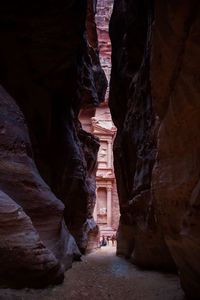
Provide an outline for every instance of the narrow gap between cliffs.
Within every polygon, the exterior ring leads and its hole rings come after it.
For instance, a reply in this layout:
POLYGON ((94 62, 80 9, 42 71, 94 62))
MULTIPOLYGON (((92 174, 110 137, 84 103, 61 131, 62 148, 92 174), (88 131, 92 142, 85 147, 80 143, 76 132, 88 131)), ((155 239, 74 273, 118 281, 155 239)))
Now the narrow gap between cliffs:
POLYGON ((98 1, 95 20, 96 24, 99 51, 99 55, 101 66, 106 76, 108 83, 108 87, 105 96, 105 100, 97 107, 91 107, 80 110, 79 119, 82 125, 83 130, 93 134, 99 138, 100 146, 98 153, 97 160, 96 187, 96 203, 94 209, 93 216, 100 229, 98 240, 97 242, 98 246, 107 245, 116 246, 116 234, 118 226, 120 213, 119 210, 119 203, 115 176, 113 164, 113 145, 117 130, 112 121, 110 110, 108 105, 109 99, 109 86, 111 70, 111 42, 109 36, 109 23, 113 8, 114 0, 110 0, 106 2, 106 7, 104 1, 98 1))

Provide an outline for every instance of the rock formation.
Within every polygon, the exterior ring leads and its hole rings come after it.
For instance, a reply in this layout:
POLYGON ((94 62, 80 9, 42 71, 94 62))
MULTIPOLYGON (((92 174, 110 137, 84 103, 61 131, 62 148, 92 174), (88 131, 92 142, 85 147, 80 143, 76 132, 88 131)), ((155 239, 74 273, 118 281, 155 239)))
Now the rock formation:
MULTIPOLYGON (((110 81, 111 65, 111 43, 109 35, 109 24, 110 18, 112 13, 114 0, 98 0, 97 3, 96 23, 98 38, 99 50, 101 66, 105 72, 108 82, 110 81)), ((109 95, 109 86, 106 93, 106 99, 108 99, 109 95)))
POLYGON ((1 269, 0 278, 3 283, 8 281, 11 285, 21 286, 23 285, 40 286, 50 283, 55 283, 62 279, 64 270, 71 266, 73 255, 81 256, 74 240, 67 230, 63 218, 64 205, 54 195, 42 179, 39 174, 33 160, 30 141, 27 128, 22 114, 15 102, 1 86, 0 91, 0 138, 1 142, 0 153, 0 187, 1 191, 0 195, 1 233, 1 269))
POLYGON ((72 259, 80 257, 80 253, 75 243, 74 238, 82 252, 86 251, 88 236, 97 235, 98 229, 92 216, 95 200, 95 180, 96 156, 99 145, 97 139, 82 130, 77 117, 81 107, 93 106, 104 100, 106 85, 106 79, 99 63, 97 43, 93 23, 89 21, 90 16, 94 19, 95 7, 95 1, 84 1, 72 0, 66 1, 44 1, 21 1, 1 1, 0 6, 1 45, 0 54, 0 82, 5 89, 1 88, 0 111, 1 118, 0 149, 1 163, 0 172, 1 206, 0 204, 2 242, 0 241, 1 253, 5 259, 1 264, 1 270, 5 275, 3 284, 21 286, 25 285, 34 286, 40 286, 61 281, 65 269, 71 266, 72 259), (86 34, 86 14, 87 18, 87 37, 86 34), (20 259, 23 254, 24 258, 20 259))
POLYGON ((118 253, 130 258, 136 264, 143 267, 149 267, 165 269, 177 269, 180 275, 181 283, 186 295, 192 299, 200 299, 200 256, 199 169, 199 150, 200 146, 199 131, 200 127, 199 102, 200 93, 198 80, 200 64, 199 56, 200 42, 199 36, 200 24, 200 9, 198 0, 188 1, 132 1, 116 0, 110 26, 110 31, 113 50, 112 57, 112 70, 110 100, 110 106, 114 122, 118 130, 114 148, 115 166, 120 204, 121 217, 118 235, 118 253))
MULTIPOLYGON (((97 198, 94 213, 94 218, 99 226, 101 235, 113 235, 118 227, 119 219, 119 204, 113 166, 113 156, 112 149, 115 136, 116 130, 112 121, 108 104, 109 87, 106 92, 106 101, 96 108, 97 109, 91 108, 83 109, 79 115, 79 119, 84 129, 98 137, 100 142, 100 147, 98 155, 98 166, 96 176, 96 186, 97 184, 96 192, 97 198)), ((105 1, 103 0, 98 0, 97 5, 95 19, 96 23, 94 26, 94 19, 90 17, 89 19, 93 26, 92 28, 97 28, 99 52, 99 56, 102 68, 106 75, 108 82, 110 81, 111 65, 111 42, 109 36, 109 22, 112 11, 114 0, 105 1)))

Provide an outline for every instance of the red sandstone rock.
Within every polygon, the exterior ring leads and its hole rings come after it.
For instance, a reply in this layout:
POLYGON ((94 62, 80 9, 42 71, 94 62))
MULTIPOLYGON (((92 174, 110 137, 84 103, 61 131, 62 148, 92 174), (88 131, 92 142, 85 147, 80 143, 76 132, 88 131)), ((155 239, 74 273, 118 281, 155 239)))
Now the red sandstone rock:
POLYGON ((26 285, 30 285, 36 287, 42 286, 45 284, 61 282, 63 278, 63 271, 61 268, 59 261, 54 255, 44 244, 41 240, 29 217, 28 217, 20 206, 4 193, 0 190, 0 228, 1 244, 0 249, 1 256, 0 265, 0 275, 1 285, 6 285, 8 284, 13 287, 17 287, 26 285))
MULTIPOLYGON (((101 65, 103 69, 105 72, 108 82, 110 81, 111 65, 111 43, 109 35, 109 23, 113 7, 114 0, 98 0, 97 3, 96 24, 98 37, 98 41, 100 58, 101 65)), ((110 98, 109 97, 109 89, 108 87, 106 94, 106 99, 110 98)))
POLYGON ((0 138, 1 142, 0 153, 0 189, 3 191, 0 195, 1 199, 0 204, 1 224, 0 228, 1 232, 0 249, 1 247, 1 283, 19 286, 29 285, 30 286, 40 286, 51 283, 56 283, 62 280, 64 270, 70 267, 72 262, 73 256, 79 256, 80 254, 74 240, 70 235, 66 228, 63 218, 64 205, 56 198, 49 188, 41 178, 33 161, 30 141, 24 119, 22 114, 12 98, 11 98, 1 86, 0 91, 0 138))
POLYGON ((165 240, 180 273, 181 284, 187 295, 193 299, 200 299, 200 216, 199 205, 200 201, 199 186, 199 171, 200 139, 199 135, 200 125, 200 92, 198 76, 199 76, 200 64, 199 54, 200 50, 200 8, 199 1, 185 1, 180 5, 173 1, 168 1, 167 5, 161 5, 156 0, 155 5, 155 23, 153 33, 153 41, 151 71, 153 106, 157 118, 158 128, 156 133, 157 145, 157 157, 152 176, 153 201, 158 222, 162 228, 165 240), (165 33, 170 31, 170 35, 165 33))
MULTIPOLYGON (((68 171, 65 175, 65 183, 62 194, 61 199, 63 199, 66 206, 65 215, 66 222, 70 231, 75 238, 80 250, 83 252, 92 250, 92 247, 96 248, 99 233, 98 228, 93 218, 93 213, 96 196, 95 194, 96 184, 95 178, 96 174, 96 168, 97 154, 99 146, 98 139, 83 130, 82 129, 77 119, 78 115, 76 110, 74 125, 68 122, 69 132, 68 142, 68 148, 64 158, 68 163, 68 171), (74 147, 69 147, 71 143, 74 147)), ((79 66, 78 87, 78 93, 77 97, 80 103, 81 108, 87 108, 92 109, 105 99, 105 94, 107 85, 107 81, 104 73, 100 65, 95 21, 96 3, 92 0, 88 0, 86 30, 87 28, 87 45, 84 40, 85 45, 82 62, 79 66)))
MULTIPOLYGON (((73 239, 69 233, 63 220, 63 208, 66 222, 73 233, 81 250, 85 251, 87 244, 87 238, 90 233, 98 234, 96 225, 91 216, 91 208, 95 200, 93 181, 98 144, 95 138, 82 132, 77 123, 79 108, 96 105, 105 98, 106 83, 105 76, 99 64, 98 49, 92 47, 95 41, 88 43, 86 39, 86 17, 87 5, 86 1, 46 1, 35 1, 28 4, 24 1, 0 2, 1 39, 0 60, 0 80, 3 85, 16 101, 15 110, 20 114, 17 104, 24 115, 29 130, 32 149, 30 145, 28 134, 21 117, 16 116, 12 121, 5 112, 5 119, 9 121, 9 132, 12 136, 7 140, 3 134, 0 138, 0 144, 8 143, 9 152, 3 146, 1 154, 8 162, 9 169, 4 166, 0 180, 0 187, 11 199, 21 205, 25 212, 31 219, 34 227, 38 232, 42 242, 58 259, 58 274, 61 265, 70 266, 73 256, 79 257, 79 252, 73 239), (85 150, 90 152, 90 157, 93 161, 87 162, 85 150), (23 150, 25 156, 18 155, 23 150), (17 161, 15 158, 15 146, 17 161), (62 204, 56 197, 62 200, 62 204), (19 163, 22 169, 18 168, 19 163), (17 173, 12 173, 12 169, 17 173)), ((56 269, 49 277, 48 282, 56 282, 56 269)), ((10 98, 4 94, 5 100, 4 105, 9 106, 10 98)), ((47 284, 38 277, 38 281, 33 284, 47 284)), ((87 26, 88 37, 91 28, 87 26)), ((49 272, 44 270, 43 275, 49 272)))
POLYGON ((110 28, 113 49, 112 60, 112 76, 111 80, 110 105, 114 122, 118 129, 118 133, 115 143, 115 170, 117 179, 120 203, 121 216, 118 243, 118 253, 130 257, 135 264, 145 267, 168 268, 172 269, 176 266, 180 274, 181 283, 188 297, 195 299, 200 299, 200 250, 199 245, 200 237, 199 208, 199 132, 200 128, 199 103, 200 92, 198 78, 199 66, 199 30, 200 26, 199 1, 168 1, 164 4, 159 1, 154 1, 154 10, 149 1, 130 1, 116 0, 110 28))
POLYGON ((66 215, 66 221, 69 229, 75 238, 79 247, 82 252, 89 251, 97 247, 98 234, 99 232, 97 225, 94 221, 93 216, 93 212, 96 199, 95 191, 96 187, 96 172, 97 162, 96 158, 99 147, 99 143, 97 138, 81 129, 80 124, 77 126, 77 130, 79 139, 78 145, 80 150, 80 154, 82 159, 82 166, 84 171, 86 172, 85 177, 84 185, 77 176, 77 184, 73 178, 73 180, 77 188, 76 192, 78 197, 74 198, 74 192, 75 187, 72 185, 72 195, 69 188, 68 191, 68 196, 71 203, 69 207, 67 202, 66 205, 67 209, 65 213, 66 215), (89 243, 88 240, 88 234, 89 236, 89 243))

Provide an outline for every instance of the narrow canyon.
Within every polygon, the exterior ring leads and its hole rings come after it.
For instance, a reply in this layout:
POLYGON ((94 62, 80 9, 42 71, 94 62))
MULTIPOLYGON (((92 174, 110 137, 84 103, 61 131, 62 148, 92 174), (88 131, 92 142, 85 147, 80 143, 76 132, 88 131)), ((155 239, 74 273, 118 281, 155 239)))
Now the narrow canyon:
POLYGON ((152 0, 51 0, 47 1, 1 0, 0 5, 0 243, 0 298, 7 300, 18 299, 67 299, 133 299, 200 300, 200 74, 200 0, 170 0, 166 1, 152 0), (118 238, 114 244, 99 248, 104 235, 118 238))

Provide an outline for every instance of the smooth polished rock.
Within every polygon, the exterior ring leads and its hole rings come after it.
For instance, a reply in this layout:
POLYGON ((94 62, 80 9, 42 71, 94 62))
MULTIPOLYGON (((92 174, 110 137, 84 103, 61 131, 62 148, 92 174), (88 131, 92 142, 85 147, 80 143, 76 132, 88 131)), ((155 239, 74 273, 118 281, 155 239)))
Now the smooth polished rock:
POLYGON ((181 284, 189 299, 200 299, 200 252, 199 243, 200 239, 199 206, 199 157, 200 141, 199 137, 200 123, 200 93, 198 75, 200 66, 199 53, 200 44, 199 29, 200 12, 199 1, 169 1, 165 3, 155 0, 153 7, 151 1, 130 1, 116 0, 110 26, 110 31, 113 51, 112 56, 112 69, 110 99, 109 103, 113 119, 118 131, 114 146, 115 164, 115 170, 118 186, 121 216, 119 232, 118 253, 130 257, 134 263, 143 267, 151 267, 163 269, 177 269, 180 275, 181 284))
MULTIPOLYGON (((58 218, 62 213, 64 203, 65 221, 71 229, 74 225, 74 216, 77 223, 73 232, 81 251, 85 251, 87 244, 87 235, 84 230, 86 224, 91 217, 90 203, 95 201, 93 181, 90 177, 91 170, 88 170, 82 143, 79 138, 80 127, 78 123, 78 116, 80 108, 97 106, 104 99, 107 82, 99 62, 98 51, 94 23, 89 22, 90 18, 94 19, 96 1, 90 0, 50 1, 32 1, 28 4, 23 0, 19 4, 18 0, 10 2, 4 1, 0 2, 0 15, 2 46, 0 50, 0 80, 5 89, 12 95, 23 114, 29 131, 34 161, 41 177, 48 185, 53 192, 62 202, 59 207, 58 218)), ((90 137, 95 148, 91 147, 93 163, 95 171, 96 138, 90 137)), ((46 216, 36 210, 35 214, 42 215, 45 223, 46 216)), ((52 213, 47 210, 47 219, 50 220, 52 213)), ((43 197, 44 192, 41 188, 38 192, 43 197)), ((51 246, 57 248, 57 244, 51 246)), ((87 134, 84 141, 87 141, 87 134)), ((13 184, 13 192, 15 188, 13 184)))
POLYGON ((1 86, 0 88, 0 139, 1 143, 0 150, 0 179, 1 199, 0 203, 1 223, 1 232, 0 245, 3 259, 1 259, 1 278, 0 282, 6 285, 20 287, 25 285, 36 287, 52 283, 57 283, 62 281, 65 269, 71 267, 72 261, 74 257, 80 257, 80 253, 73 238, 68 231, 64 222, 64 206, 60 200, 53 194, 49 187, 43 180, 39 174, 33 159, 31 145, 26 124, 23 115, 15 102, 1 86))

